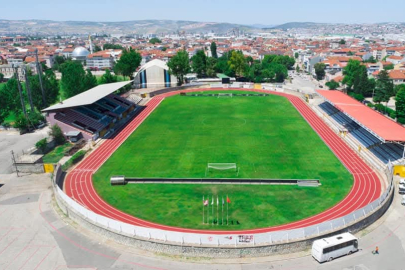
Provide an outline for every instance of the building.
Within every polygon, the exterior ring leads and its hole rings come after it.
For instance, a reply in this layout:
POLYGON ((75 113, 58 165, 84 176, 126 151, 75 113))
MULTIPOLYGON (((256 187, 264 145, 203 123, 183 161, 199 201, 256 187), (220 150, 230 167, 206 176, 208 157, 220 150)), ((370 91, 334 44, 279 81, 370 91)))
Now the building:
POLYGON ((109 49, 111 50, 106 50, 94 53, 87 56, 86 64, 87 68, 94 70, 100 70, 111 69, 113 68, 115 63, 119 57, 122 53, 122 50, 115 50, 109 49))
POLYGON ((92 70, 101 70, 112 69, 114 65, 114 61, 112 56, 110 54, 102 53, 95 53, 87 56, 86 64, 87 68, 88 68, 92 70))
POLYGON ((90 53, 86 48, 79 46, 74 49, 71 55, 71 56, 73 60, 84 61, 88 58, 87 57, 90 53))
POLYGON ((83 138, 86 140, 97 140, 98 138, 107 136, 113 132, 137 113, 141 111, 142 107, 135 104, 134 102, 113 94, 115 92, 131 82, 128 81, 124 82, 113 83, 100 85, 68 99, 42 110, 46 115, 47 122, 52 125, 57 124, 61 129, 66 137, 72 137, 83 138))
POLYGON ((389 76, 393 81, 394 85, 405 84, 405 71, 403 70, 392 70, 389 72, 389 76))
POLYGON ((405 62, 405 58, 401 56, 392 55, 386 58, 387 63, 388 62, 391 62, 392 64, 397 65, 397 64, 405 62))
POLYGON ((167 65, 163 60, 155 59, 142 66, 136 74, 135 73, 134 84, 135 88, 147 88, 168 87, 172 87, 177 85, 177 78, 174 76, 169 74, 169 69, 167 65))

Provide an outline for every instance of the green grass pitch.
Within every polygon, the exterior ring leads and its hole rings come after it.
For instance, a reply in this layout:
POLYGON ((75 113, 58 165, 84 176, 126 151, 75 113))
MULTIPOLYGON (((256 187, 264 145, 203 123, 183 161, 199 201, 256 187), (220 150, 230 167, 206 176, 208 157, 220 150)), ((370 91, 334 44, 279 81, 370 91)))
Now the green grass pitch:
MULTIPOLYGON (((260 228, 288 223, 314 215, 333 206, 345 197, 352 186, 353 178, 340 162, 285 97, 271 95, 264 97, 238 97, 226 98, 177 96, 165 99, 160 105, 93 176, 94 187, 104 200, 116 208, 145 220, 178 227, 202 229, 220 229, 227 230, 260 228), (239 178, 314 179, 320 179, 322 185, 316 188, 276 185, 257 186, 251 185, 197 185, 175 184, 131 184, 124 186, 110 186, 109 180, 111 175, 122 175, 134 177, 174 177, 205 178, 207 163, 236 163, 240 169, 239 178), (206 225, 202 224, 202 197, 217 195, 226 197, 227 193, 231 200, 229 207, 229 220, 239 220, 240 225, 218 226, 206 225)), ((235 172, 211 172, 208 177, 236 177, 235 172)), ((219 208, 220 220, 222 212, 219 208)))

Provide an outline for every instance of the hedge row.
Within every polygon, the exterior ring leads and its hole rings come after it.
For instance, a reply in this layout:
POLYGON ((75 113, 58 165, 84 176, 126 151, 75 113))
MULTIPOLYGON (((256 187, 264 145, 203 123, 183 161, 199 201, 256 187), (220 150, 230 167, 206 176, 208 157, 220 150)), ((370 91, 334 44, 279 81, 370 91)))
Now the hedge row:
POLYGON ((86 151, 82 150, 80 150, 71 157, 66 163, 62 165, 62 170, 65 171, 69 169, 69 168, 83 159, 86 153, 86 151))

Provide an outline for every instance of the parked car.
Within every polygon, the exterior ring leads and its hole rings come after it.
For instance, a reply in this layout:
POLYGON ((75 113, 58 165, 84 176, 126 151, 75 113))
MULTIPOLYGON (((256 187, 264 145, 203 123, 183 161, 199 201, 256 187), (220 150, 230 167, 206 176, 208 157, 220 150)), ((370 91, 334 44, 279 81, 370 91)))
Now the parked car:
POLYGON ((402 198, 401 204, 404 205, 405 205, 405 194, 402 198))
POLYGON ((399 182, 400 185, 405 185, 405 179, 403 178, 401 178, 399 182))

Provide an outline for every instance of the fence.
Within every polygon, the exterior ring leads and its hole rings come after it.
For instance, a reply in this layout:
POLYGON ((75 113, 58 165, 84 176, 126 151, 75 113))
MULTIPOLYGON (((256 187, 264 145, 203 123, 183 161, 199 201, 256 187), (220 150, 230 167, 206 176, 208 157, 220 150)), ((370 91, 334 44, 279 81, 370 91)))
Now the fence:
POLYGON ((62 175, 60 166, 57 168, 54 177, 56 185, 54 185, 56 197, 63 203, 68 215, 72 210, 83 219, 101 229, 113 232, 115 235, 119 235, 135 239, 138 239, 177 246, 206 247, 231 248, 240 247, 260 247, 295 242, 312 240, 336 232, 351 230, 352 231, 357 231, 369 225, 379 218, 388 208, 392 199, 393 191, 394 187, 393 182, 393 166, 390 164, 385 171, 389 183, 387 188, 379 198, 366 206, 351 213, 343 217, 332 220, 315 225, 296 229, 253 234, 224 234, 218 235, 206 233, 187 233, 136 226, 125 223, 99 215, 87 209, 70 198, 61 190, 57 184, 61 181, 62 175))

